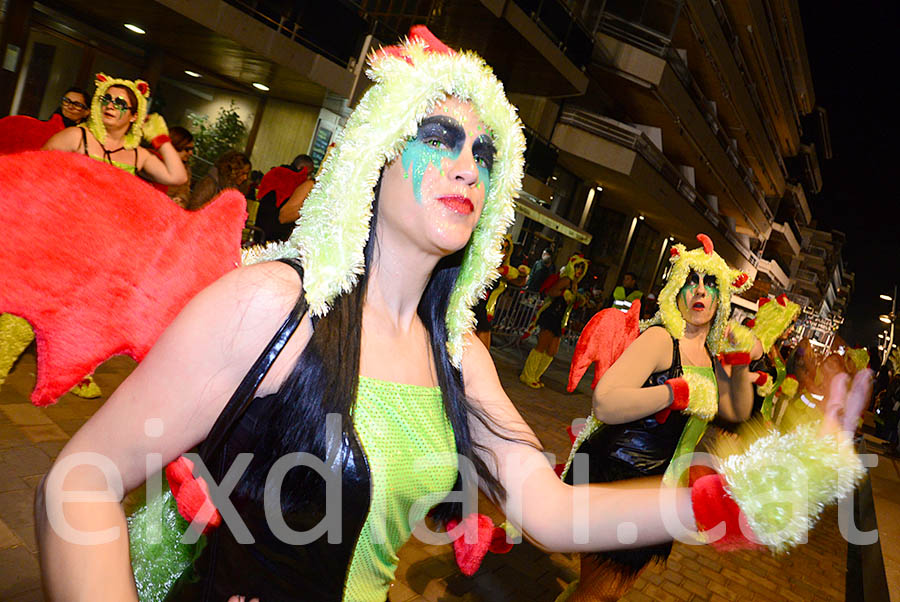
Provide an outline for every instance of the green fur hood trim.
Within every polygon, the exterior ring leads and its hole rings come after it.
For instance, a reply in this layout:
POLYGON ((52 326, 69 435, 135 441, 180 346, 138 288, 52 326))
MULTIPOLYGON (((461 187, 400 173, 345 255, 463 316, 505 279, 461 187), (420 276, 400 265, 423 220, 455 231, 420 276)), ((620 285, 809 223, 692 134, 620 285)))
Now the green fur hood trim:
POLYGON ((245 263, 300 256, 304 269, 304 287, 312 315, 325 316, 336 297, 353 289, 364 270, 364 249, 369 237, 375 187, 384 166, 398 156, 415 134, 421 120, 449 95, 471 103, 494 138, 496 153, 491 175, 491 185, 480 219, 468 244, 447 309, 448 347, 454 365, 460 367, 464 346, 464 335, 474 329, 475 319, 472 307, 499 276, 498 268, 503 260, 500 242, 514 218, 514 199, 523 177, 525 140, 515 108, 507 101, 502 84, 479 56, 471 52, 434 52, 423 39, 415 37, 396 47, 370 54, 367 74, 375 83, 362 98, 337 139, 335 146, 324 162, 315 185, 304 204, 298 223, 289 241, 245 254, 245 263))

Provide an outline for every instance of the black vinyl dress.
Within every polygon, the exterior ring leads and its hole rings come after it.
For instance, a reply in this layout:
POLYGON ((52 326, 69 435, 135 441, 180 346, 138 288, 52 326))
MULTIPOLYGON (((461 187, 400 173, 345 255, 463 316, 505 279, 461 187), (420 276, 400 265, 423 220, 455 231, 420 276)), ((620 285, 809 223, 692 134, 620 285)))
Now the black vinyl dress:
MULTIPOLYGON (((368 514, 371 491, 368 461, 354 430, 344 429, 337 456, 342 470, 341 515, 341 538, 339 543, 329 543, 327 532, 311 543, 293 545, 277 537, 266 518, 262 496, 244 492, 240 486, 234 488, 229 497, 253 541, 253 545, 240 544, 241 530, 229 519, 209 534, 206 546, 193 567, 200 580, 192 581, 184 576, 169 592, 166 601, 208 601, 223 602, 233 595, 244 595, 248 601, 254 596, 265 602, 296 601, 328 602, 341 600, 352 554, 368 514)), ((253 398, 256 388, 305 312, 305 302, 298 301, 298 305, 245 378, 199 449, 199 454, 218 484, 239 454, 254 451, 259 435, 259 420, 278 394, 253 398)), ((326 514, 326 482, 318 475, 310 477, 307 466, 292 470, 281 491, 282 515, 288 528, 301 533, 317 526, 326 514), (303 483, 302 489, 291 484, 303 483)), ((296 263, 285 261, 297 269, 296 263)))
MULTIPOLYGON (((672 412, 664 423, 660 424, 653 415, 623 424, 602 424, 580 446, 576 452, 589 454, 588 483, 603 483, 662 474, 666 471, 688 419, 687 415, 681 412, 672 412)), ((638 572, 653 560, 664 561, 671 551, 672 542, 650 546, 597 553, 602 560, 610 560, 622 565, 623 572, 633 574, 638 572)), ((669 379, 679 377, 683 374, 678 340, 673 338, 673 353, 671 367, 667 370, 651 374, 642 387, 650 387, 664 384, 669 379)), ((570 470, 563 481, 573 485, 573 471, 570 470)))

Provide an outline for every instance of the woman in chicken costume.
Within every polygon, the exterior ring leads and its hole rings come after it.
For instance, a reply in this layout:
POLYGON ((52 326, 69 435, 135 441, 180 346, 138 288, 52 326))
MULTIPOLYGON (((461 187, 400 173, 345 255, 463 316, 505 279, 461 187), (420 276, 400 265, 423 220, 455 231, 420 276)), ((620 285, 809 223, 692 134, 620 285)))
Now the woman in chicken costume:
POLYGON ((541 286, 541 292, 546 293, 546 298, 536 313, 523 338, 527 338, 536 327, 540 327, 537 344, 527 357, 519 380, 531 388, 540 388, 544 386, 540 379, 552 362, 558 350, 562 336, 567 326, 572 310, 579 301, 578 285, 587 272, 589 261, 580 254, 573 254, 559 274, 550 275, 541 286))
MULTIPOLYGON (((186 306, 133 373, 64 448, 37 495, 37 528, 48 597, 120 600, 259 598, 263 600, 384 601, 398 563, 397 551, 410 536, 413 524, 460 485, 453 502, 473 499, 472 483, 477 482, 516 526, 547 549, 579 551, 619 548, 615 526, 620 520, 639 523, 638 545, 654 545, 671 538, 660 508, 665 495, 689 531, 695 516, 728 514, 734 501, 708 487, 693 503, 691 490, 592 489, 580 492, 558 480, 534 436, 503 391, 487 349, 472 335, 472 306, 497 275, 502 237, 513 217, 513 196, 522 178, 524 139, 519 121, 498 80, 476 54, 451 51, 424 28, 415 28, 406 43, 379 51, 370 58, 372 85, 350 117, 309 198, 291 240, 256 256, 258 260, 282 258, 236 269, 206 289, 186 306), (132 524, 130 542, 119 499, 149 477, 148 459, 168 463, 200 443, 195 459, 212 470, 193 474, 181 459, 169 467, 171 490, 156 501, 176 499, 178 512, 144 513, 156 530, 132 524), (217 522, 200 483, 202 474, 214 478, 207 489, 221 516, 193 567, 198 575, 193 583, 142 554, 182 518, 195 522, 192 529, 210 530, 217 522), (120 487, 108 495, 68 504, 63 518, 57 513, 68 492, 104 490, 104 472, 86 468, 67 471, 79 451, 108 459, 105 469, 117 468, 120 487), (72 530, 106 534, 106 538, 89 542, 72 539, 72 530), (580 524, 574 501, 586 497, 592 511, 580 524), (68 532, 53 528, 64 518, 68 532)), ((866 391, 836 395, 834 407, 856 417, 866 391)), ((851 448, 835 446, 832 456, 851 466, 860 465, 851 448)), ((825 488, 826 503, 847 492, 845 486, 825 488)), ((843 424, 836 416, 825 429, 835 441, 843 424)), ((465 520, 450 535, 467 533, 465 520)))
MULTIPOLYGON (((681 244, 671 247, 671 266, 667 281, 659 296, 659 310, 653 318, 638 326, 639 301, 625 314, 613 309, 600 312, 585 328, 573 358, 569 390, 573 390, 591 359, 596 362, 592 414, 575 441, 563 475, 568 484, 581 480, 570 468, 576 453, 585 454, 590 460, 587 481, 594 483, 665 474, 665 483, 686 485, 690 455, 706 429, 706 424, 718 415, 731 422, 741 422, 750 417, 753 401, 752 381, 757 377, 747 369, 752 355, 759 357, 762 352, 750 330, 728 323, 732 295, 746 290, 752 284, 747 275, 728 266, 714 250, 710 239, 702 234, 697 237, 703 246, 689 251, 681 244)), ((671 542, 653 546, 583 556, 580 584, 571 599, 618 599, 628 589, 648 563, 667 559, 671 542)))

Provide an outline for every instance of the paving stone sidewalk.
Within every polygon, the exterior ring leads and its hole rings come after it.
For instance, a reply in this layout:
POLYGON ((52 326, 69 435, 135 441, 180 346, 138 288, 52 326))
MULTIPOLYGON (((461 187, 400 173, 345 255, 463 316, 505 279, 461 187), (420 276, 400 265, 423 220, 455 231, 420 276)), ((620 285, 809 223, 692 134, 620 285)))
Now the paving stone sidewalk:
MULTIPOLYGON (((66 441, 101 404, 134 366, 134 361, 121 357, 113 358, 96 370, 95 378, 105 395, 97 400, 83 400, 67 393, 57 404, 44 408, 33 407, 27 398, 34 383, 35 361, 33 348, 25 353, 0 389, 0 600, 7 602, 42 601, 32 511, 34 489, 66 441)), ((835 511, 826 514, 806 545, 783 557, 774 558, 767 552, 743 552, 720 556, 710 548, 676 544, 667 566, 648 570, 624 599, 633 602, 707 600, 844 600, 846 544, 838 531, 835 511)), ((390 596, 391 602, 427 601, 553 601, 566 583, 577 577, 578 563, 576 555, 544 553, 526 543, 516 546, 508 555, 489 555, 474 578, 466 578, 457 571, 450 546, 432 546, 413 540, 400 551, 401 563, 390 596)), ((546 387, 537 392, 520 384, 517 377, 522 358, 514 351, 496 351, 495 358, 502 381, 511 398, 548 450, 563 459, 569 450, 569 441, 564 429, 574 419, 588 415, 589 399, 583 382, 580 393, 565 393, 567 363, 556 361, 545 377, 546 387)), ((499 521, 503 519, 485 501, 482 509, 499 521)))

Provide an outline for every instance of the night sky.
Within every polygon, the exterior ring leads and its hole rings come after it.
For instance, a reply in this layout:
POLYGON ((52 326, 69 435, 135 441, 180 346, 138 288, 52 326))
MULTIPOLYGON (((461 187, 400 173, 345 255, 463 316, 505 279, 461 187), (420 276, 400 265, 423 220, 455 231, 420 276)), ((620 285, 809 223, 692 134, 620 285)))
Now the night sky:
POLYGON ((847 2, 801 0, 800 4, 817 103, 828 111, 833 152, 832 160, 824 160, 819 152, 824 185, 821 193, 809 199, 814 219, 818 220, 818 229, 843 231, 848 237, 842 256, 856 277, 845 324, 839 333, 853 345, 871 345, 880 329, 878 314, 890 311, 890 303, 879 299, 879 293, 891 294, 894 285, 900 283, 900 204, 896 190, 900 170, 897 133, 900 116, 896 77, 900 52, 900 10, 896 2, 881 1, 847 2))

